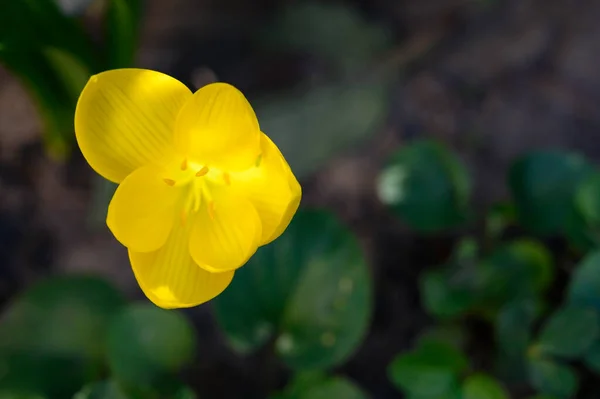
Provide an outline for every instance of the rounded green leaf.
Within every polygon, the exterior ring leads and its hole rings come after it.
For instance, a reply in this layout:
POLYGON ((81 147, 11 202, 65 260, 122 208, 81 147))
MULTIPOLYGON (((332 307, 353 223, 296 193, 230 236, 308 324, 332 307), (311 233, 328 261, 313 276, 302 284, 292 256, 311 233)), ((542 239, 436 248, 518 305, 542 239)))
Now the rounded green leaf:
POLYGON ((124 309, 111 323, 108 338, 108 346, 107 350, 109 365, 114 376, 123 383, 132 385, 155 384, 165 374, 177 372, 190 360, 194 353, 195 339, 193 328, 186 318, 179 312, 160 309, 148 304, 134 304, 124 309))
POLYGON ((577 374, 570 366, 562 364, 552 360, 543 359, 531 359, 529 374, 532 386, 538 391, 543 394, 554 396, 559 399, 574 398, 579 388, 579 380, 577 374))
POLYGON ((518 159, 513 165, 509 173, 509 183, 515 203, 519 221, 526 227, 537 234, 546 235, 552 235, 564 233, 573 204, 575 192, 579 183, 591 173, 592 167, 581 157, 573 154, 554 151, 534 151, 518 159))
POLYGON ((40 282, 17 298, 7 308, 2 317, 2 327, 0 331, 0 369, 6 371, 0 380, 0 389, 23 389, 23 392, 33 392, 53 397, 69 397, 80 388, 84 381, 95 376, 99 371, 104 359, 107 326, 110 320, 123 305, 123 298, 117 290, 103 280, 84 276, 56 277, 40 282))
POLYGON ((420 292, 423 305, 429 314, 441 318, 450 318, 462 315, 471 308, 478 298, 475 290, 470 288, 460 276, 459 272, 449 267, 444 269, 430 271, 423 273, 420 279, 420 292))
POLYGON ((471 187, 470 179, 464 166, 455 156, 439 143, 428 141, 416 141, 403 148, 392 156, 385 169, 381 172, 377 184, 377 191, 379 199, 401 217, 411 227, 422 232, 433 232, 454 227, 465 221, 467 217, 471 187))
POLYGON ((600 312, 600 251, 595 251, 586 256, 579 264, 573 273, 568 290, 568 302, 578 306, 591 307, 600 312))
POLYGON ((388 368, 388 375, 394 385, 409 395, 428 397, 438 397, 453 393, 458 386, 458 377, 466 368, 468 363, 464 355, 451 345, 442 342, 432 341, 424 341, 416 350, 403 354, 395 358, 388 368))
POLYGON ((276 334, 276 350, 285 362, 294 369, 325 368, 342 362, 356 349, 365 334, 371 314, 372 293, 371 280, 365 259, 355 238, 332 214, 318 211, 301 211, 296 216, 284 235, 270 245, 261 248, 248 264, 236 272, 236 276, 229 288, 214 301, 217 318, 224 331, 236 347, 247 351, 255 348, 276 334))
POLYGON ((484 260, 480 266, 481 277, 479 290, 482 296, 489 305, 500 306, 508 301, 520 298, 528 298, 537 294, 543 293, 552 281, 553 277, 553 268, 551 255, 545 247, 536 241, 522 239, 509 243, 495 250, 489 257, 484 260))
POLYGON ((589 349, 593 342, 598 338, 600 331, 600 322, 598 314, 594 310, 590 309, 574 307, 564 307, 555 312, 546 323, 542 329, 538 342, 538 348, 544 353, 569 358, 574 358, 583 355, 585 351, 589 349))
POLYGON ((495 379, 485 374, 476 374, 467 378, 463 384, 462 395, 463 393, 463 399, 508 399, 509 396, 503 386, 495 379))

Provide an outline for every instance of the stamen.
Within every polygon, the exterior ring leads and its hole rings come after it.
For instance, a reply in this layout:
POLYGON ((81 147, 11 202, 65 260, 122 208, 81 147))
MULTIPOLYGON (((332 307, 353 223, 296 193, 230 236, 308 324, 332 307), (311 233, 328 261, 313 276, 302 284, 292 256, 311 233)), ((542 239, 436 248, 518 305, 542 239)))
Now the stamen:
POLYGON ((210 218, 213 219, 214 219, 215 215, 214 210, 215 212, 214 200, 213 202, 212 200, 208 202, 208 213, 210 218))
POLYGON ((180 167, 182 171, 185 171, 187 169, 188 165, 188 163, 187 158, 183 160, 182 163, 180 167))
POLYGON ((255 162, 255 167, 259 167, 262 161, 262 155, 263 157, 262 153, 260 154, 259 154, 255 162))
POLYGON ((163 180, 166 184, 170 186, 174 186, 176 182, 172 179, 164 178, 163 180))
POLYGON ((204 176, 209 172, 209 168, 207 166, 203 166, 195 175, 196 177, 200 177, 204 176))
POLYGON ((223 174, 223 178, 226 184, 227 185, 231 185, 231 182, 229 173, 225 172, 223 174))

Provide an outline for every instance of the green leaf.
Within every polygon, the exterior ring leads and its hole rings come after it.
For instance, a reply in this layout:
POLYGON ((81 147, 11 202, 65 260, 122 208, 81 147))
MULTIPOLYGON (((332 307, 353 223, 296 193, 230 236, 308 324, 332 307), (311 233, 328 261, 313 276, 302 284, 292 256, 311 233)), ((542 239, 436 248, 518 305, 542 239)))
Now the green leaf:
POLYGON ((55 277, 39 283, 18 297, 5 311, 0 332, 0 368, 7 371, 0 380, 0 389, 21 389, 54 397, 69 397, 86 380, 95 376, 103 362, 106 331, 108 322, 123 305, 123 299, 120 293, 104 281, 95 278, 81 276, 79 277, 55 277))
POLYGON ((290 3, 276 19, 277 23, 274 27, 264 32, 263 41, 266 45, 276 46, 286 51, 294 50, 304 53, 313 54, 335 65, 338 74, 355 70, 363 66, 382 54, 391 44, 389 36, 383 31, 379 25, 369 24, 358 10, 345 4, 332 4, 313 2, 290 3))
POLYGON ((584 307, 591 307, 600 312, 600 251, 596 251, 587 255, 579 264, 573 273, 568 289, 568 302, 574 305, 584 307))
POLYGON ((551 316, 542 329, 538 342, 538 346, 541 351, 546 354, 559 356, 567 358, 575 358, 584 354, 598 337, 600 332, 599 317, 597 313, 590 309, 571 307, 563 307, 557 311, 551 316))
POLYGON ((41 53, 45 48, 56 48, 70 54, 88 69, 95 69, 97 62, 93 44, 77 21, 64 15, 58 6, 55 0, 24 0, 22 1, 4 1, 0 3, 0 40, 5 48, 10 48, 25 54, 41 53))
POLYGON ((496 319, 495 328, 496 341, 498 345, 499 367, 503 376, 507 380, 520 382, 523 377, 526 373, 526 354, 531 342, 533 325, 539 312, 538 305, 535 300, 523 300, 509 303, 502 307, 499 312, 496 319))
POLYGON ((338 378, 331 378, 306 390, 303 394, 299 396, 299 399, 366 399, 367 397, 365 393, 360 390, 357 386, 346 379, 337 377, 338 378))
POLYGON ((532 359, 530 363, 530 379, 531 383, 535 389, 544 394, 554 396, 560 399, 574 398, 579 388, 579 380, 577 374, 570 366, 562 364, 552 360, 543 359, 532 359))
POLYGON ((118 384, 113 381, 106 381, 102 382, 97 382, 90 384, 86 386, 79 392, 72 399, 132 399, 125 394, 119 386, 118 384))
POLYGON ((20 80, 32 97, 44 123, 44 142, 50 155, 62 160, 68 154, 70 146, 74 139, 73 122, 73 117, 75 109, 75 100, 69 93, 47 57, 40 52, 25 52, 6 47, 8 48, 0 48, 0 62, 20 80))
POLYGON ((59 48, 47 47, 43 51, 51 66, 54 70, 57 77, 61 80, 66 92, 71 98, 73 103, 75 103, 88 80, 92 74, 91 70, 83 64, 71 54, 59 48))
POLYGON ((270 245, 261 248, 248 264, 236 272, 236 277, 228 289, 213 301, 217 319, 235 348, 242 351, 254 350, 275 335, 277 352, 289 366, 296 369, 315 368, 327 368, 344 361, 359 345, 367 329, 371 312, 372 294, 371 280, 365 260, 357 241, 331 214, 318 211, 299 211, 284 235, 270 245))
POLYGON ((109 69, 133 67, 135 53, 138 46, 138 39, 141 16, 141 0, 108 0, 108 6, 106 19, 107 43, 106 49, 107 49, 108 67, 109 69))
POLYGON ((501 384, 493 378, 484 374, 476 374, 467 378, 463 384, 462 395, 463 393, 463 399, 508 399, 509 396, 501 384))
POLYGON ((500 306, 508 301, 520 298, 527 298, 544 292, 552 281, 554 272, 551 255, 545 247, 536 241, 522 239, 511 242, 500 247, 480 264, 481 274, 481 282, 480 291, 487 304, 494 306, 500 306))
POLYGON ((120 314, 115 317, 110 326, 108 338, 107 352, 109 365, 114 376, 121 382, 128 385, 155 385, 167 374, 178 372, 194 355, 195 339, 193 328, 185 317, 179 312, 160 309, 148 304, 134 304, 124 309, 120 314))
POLYGON ((574 154, 552 151, 534 151, 520 158, 512 166, 509 175, 509 182, 515 202, 519 220, 524 226, 537 234, 546 235, 556 235, 565 231, 574 201, 575 192, 580 182, 590 175, 592 168, 583 158, 574 154))
POLYGON ((275 395, 271 395, 269 399, 363 399, 367 398, 366 394, 352 382, 342 377, 329 377, 324 374, 312 372, 308 373, 305 372, 295 375, 293 380, 286 387, 284 391, 275 395))
POLYGON ((410 227, 423 232, 433 232, 454 227, 464 222, 467 218, 471 187, 470 179, 464 166, 455 156, 439 143, 424 140, 414 142, 403 148, 392 156, 387 165, 380 175, 377 184, 377 191, 379 199, 401 217, 410 227))
POLYGON ((458 376, 468 367, 468 361, 462 353, 452 346, 442 342, 428 341, 423 343, 416 350, 397 356, 388 367, 388 375, 394 385, 408 394, 416 396, 429 397, 436 397, 452 394, 458 386, 458 376))
POLYGON ((463 281, 464 271, 459 271, 448 267, 443 269, 430 271, 423 273, 420 279, 420 289, 423 305, 429 314, 445 319, 460 316, 469 310, 478 299, 475 290, 470 288, 468 282, 463 281))
POLYGON ((597 373, 600 373, 600 340, 598 340, 586 351, 584 358, 584 362, 589 369, 597 373))

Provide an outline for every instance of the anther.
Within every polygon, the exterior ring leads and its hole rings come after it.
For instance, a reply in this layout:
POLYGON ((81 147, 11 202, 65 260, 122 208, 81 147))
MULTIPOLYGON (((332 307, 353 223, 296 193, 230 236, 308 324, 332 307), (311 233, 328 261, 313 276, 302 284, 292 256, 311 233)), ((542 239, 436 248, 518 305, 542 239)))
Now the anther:
POLYGON ((180 168, 183 172, 184 171, 186 170, 188 166, 188 163, 187 159, 184 159, 181 164, 180 168))
POLYGON ((166 184, 170 186, 174 186, 176 182, 172 179, 164 178, 163 180, 166 184))
POLYGON ((209 168, 207 166, 203 166, 195 175, 196 177, 200 177, 204 176, 209 172, 209 168))
POLYGON ((225 172, 223 174, 223 178, 226 184, 227 185, 231 185, 231 182, 229 173, 225 172))
POLYGON ((255 167, 259 167, 262 161, 262 154, 263 153, 259 154, 255 162, 255 167))

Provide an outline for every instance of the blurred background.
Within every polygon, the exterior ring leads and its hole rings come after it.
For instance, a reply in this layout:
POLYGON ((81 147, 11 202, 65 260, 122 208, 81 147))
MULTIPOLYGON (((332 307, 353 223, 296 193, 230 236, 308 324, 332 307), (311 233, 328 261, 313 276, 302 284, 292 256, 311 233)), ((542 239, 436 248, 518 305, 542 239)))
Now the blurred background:
POLYGON ((0 0, 0 389, 1 399, 254 399, 408 399, 600 398, 600 174, 597 167, 600 156, 600 1, 592 0, 37 0, 0 0), (91 74, 121 66, 162 70, 196 89, 214 81, 227 81, 242 90, 254 106, 262 128, 282 150, 303 187, 303 202, 291 226, 279 240, 264 248, 239 272, 226 292, 208 304, 181 311, 162 311, 144 297, 134 278, 125 251, 105 227, 106 208, 115 187, 92 173, 74 142, 73 115, 77 97, 91 74))

